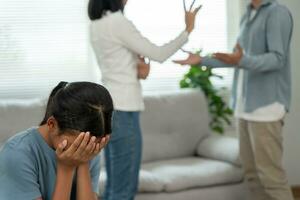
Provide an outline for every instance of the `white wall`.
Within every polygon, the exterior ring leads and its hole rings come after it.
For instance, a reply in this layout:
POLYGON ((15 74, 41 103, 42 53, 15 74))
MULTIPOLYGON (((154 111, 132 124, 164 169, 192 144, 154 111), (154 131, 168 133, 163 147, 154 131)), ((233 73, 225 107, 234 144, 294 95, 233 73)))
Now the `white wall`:
POLYGON ((236 44, 237 39, 239 31, 240 18, 241 18, 244 12, 245 8, 245 2, 244 2, 240 0, 227 0, 227 11, 228 21, 227 25, 228 33, 228 50, 231 51, 234 47, 236 44))
POLYGON ((284 161, 287 171, 289 180, 291 185, 296 185, 300 186, 300 0, 280 0, 281 3, 286 5, 291 11, 293 15, 294 21, 294 32, 292 44, 292 70, 293 88, 293 92, 292 105, 290 114, 286 117, 286 125, 284 131, 284 135, 285 143, 284 141, 285 148, 284 161))

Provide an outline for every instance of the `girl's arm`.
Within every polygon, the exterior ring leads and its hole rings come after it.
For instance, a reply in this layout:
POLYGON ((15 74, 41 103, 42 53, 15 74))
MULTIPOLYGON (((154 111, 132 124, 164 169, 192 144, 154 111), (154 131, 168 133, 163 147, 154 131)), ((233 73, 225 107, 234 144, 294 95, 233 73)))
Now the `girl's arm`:
MULTIPOLYGON (((77 178, 76 199, 79 200, 98 200, 97 193, 99 189, 98 185, 100 170, 100 158, 99 154, 101 150, 102 149, 106 146, 109 140, 109 136, 107 136, 99 140, 100 142, 95 145, 92 145, 92 151, 89 155, 85 154, 81 154, 82 156, 86 158, 87 162, 85 162, 78 166, 77 171, 77 178)), ((88 146, 92 144, 91 142, 88 146)))
POLYGON ((74 171, 75 173, 75 167, 71 166, 66 166, 59 163, 58 162, 57 169, 57 175, 54 193, 53 194, 52 200, 69 200, 70 198, 72 186, 74 171))
POLYGON ((89 163, 87 163, 80 165, 77 169, 77 192, 76 197, 77 195, 77 200, 97 200, 97 195, 93 190, 92 182, 89 169, 89 163))
POLYGON ((80 156, 83 155, 88 155, 92 156, 92 149, 95 145, 95 136, 92 140, 89 133, 81 133, 75 140, 68 149, 66 149, 68 141, 64 140, 61 144, 59 144, 56 150, 57 160, 57 174, 55 187, 54 192, 52 196, 52 200, 69 200, 71 195, 72 186, 73 178, 76 168, 87 161, 87 156, 80 156))

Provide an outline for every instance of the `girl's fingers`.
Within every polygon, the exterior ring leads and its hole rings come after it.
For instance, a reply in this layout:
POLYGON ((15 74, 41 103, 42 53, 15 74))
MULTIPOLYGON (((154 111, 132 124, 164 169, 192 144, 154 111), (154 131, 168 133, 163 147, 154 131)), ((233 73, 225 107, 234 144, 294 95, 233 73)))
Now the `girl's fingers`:
POLYGON ((92 152, 93 152, 94 148, 95 140, 96 142, 96 137, 94 136, 92 136, 87 146, 86 147, 86 151, 88 154, 92 152))
POLYGON ((97 142, 96 144, 95 141, 92 145, 91 151, 89 153, 93 154, 95 150, 97 142))
POLYGON ((80 145, 82 149, 83 148, 84 149, 89 142, 91 138, 90 137, 90 133, 88 132, 86 132, 82 141, 80 145))
POLYGON ((105 147, 107 141, 107 137, 103 137, 105 138, 102 138, 101 142, 99 143, 100 147, 100 150, 105 147))
POLYGON ((107 135, 106 138, 105 147, 107 145, 110 139, 110 135, 107 135))
POLYGON ((85 153, 86 151, 87 145, 90 139, 90 134, 91 133, 87 132, 86 133, 85 132, 82 140, 79 146, 75 152, 74 154, 76 155, 80 155, 79 156, 85 153))
POLYGON ((94 154, 95 155, 96 155, 100 152, 101 148, 100 147, 100 143, 97 143, 95 147, 93 152, 94 154))
POLYGON ((98 154, 101 150, 102 149, 105 147, 106 143, 106 137, 103 137, 100 142, 101 143, 97 143, 96 146, 96 148, 94 150, 94 154, 98 154))
POLYGON ((67 145, 67 140, 64 140, 63 142, 59 144, 56 150, 57 155, 58 154, 62 154, 64 150, 64 149, 67 145))
POLYGON ((70 152, 71 153, 77 152, 76 151, 80 145, 83 139, 85 134, 84 133, 80 133, 80 134, 75 140, 68 150, 66 150, 70 152))

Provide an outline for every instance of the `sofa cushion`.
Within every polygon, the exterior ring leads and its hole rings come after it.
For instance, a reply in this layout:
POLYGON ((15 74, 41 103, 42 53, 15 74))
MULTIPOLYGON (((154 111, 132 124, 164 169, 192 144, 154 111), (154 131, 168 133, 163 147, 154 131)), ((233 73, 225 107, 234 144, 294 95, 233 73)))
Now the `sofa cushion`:
POLYGON ((211 135, 202 140, 197 149, 197 154, 203 157, 232 163, 238 166, 242 166, 241 165, 239 157, 239 145, 238 138, 234 137, 227 136, 223 136, 212 134, 211 135))
POLYGON ((142 169, 140 170, 139 187, 139 192, 160 192, 164 190, 164 184, 160 177, 159 177, 155 174, 149 171, 142 169))
MULTIPOLYGON (((164 185, 163 181, 153 173, 150 172, 142 169, 140 170, 139 187, 139 192, 160 192, 164 190, 164 185)), ((107 177, 105 170, 105 168, 103 168, 100 173, 100 179, 99 183, 100 189, 100 193, 103 194, 105 188, 105 184, 107 177)))
MULTIPOLYGON (((139 182, 139 192, 174 192, 192 188, 213 186, 223 184, 229 184, 238 183, 242 181, 243 177, 243 172, 240 168, 229 163, 196 157, 189 157, 187 158, 176 159, 170 160, 153 162, 142 165, 139 182)), ((102 170, 100 177, 100 189, 103 193, 106 177, 105 170, 102 170)))
POLYGON ((241 169, 232 165, 228 163, 217 161, 200 158, 192 157, 187 158, 179 159, 165 161, 155 162, 143 165, 143 170, 147 171, 153 174, 153 176, 158 177, 160 181, 164 184, 164 191, 171 192, 183 190, 198 187, 204 187, 222 184, 236 183, 242 181, 243 177, 243 173, 241 169))
POLYGON ((177 158, 189 156, 193 156, 196 152, 197 145, 201 139, 210 133, 208 125, 209 125, 209 118, 206 101, 203 93, 198 90, 187 90, 189 89, 174 93, 165 93, 158 95, 145 96, 145 111, 141 115, 141 125, 143 136, 143 161, 145 162, 177 158))
POLYGON ((40 121, 41 121, 45 111, 46 100, 36 99, 30 100, 21 100, 15 101, 17 100, 3 101, 5 100, 0 101, 0 143, 3 143, 10 137, 21 131, 25 130, 33 126, 38 126, 40 121))

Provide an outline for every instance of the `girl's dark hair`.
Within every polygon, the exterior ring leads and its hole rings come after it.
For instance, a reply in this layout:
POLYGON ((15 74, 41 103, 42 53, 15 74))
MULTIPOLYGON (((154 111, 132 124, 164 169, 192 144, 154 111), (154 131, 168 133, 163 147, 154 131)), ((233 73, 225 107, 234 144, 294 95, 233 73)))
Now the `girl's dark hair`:
POLYGON ((115 12, 119 11, 123 11, 124 7, 123 2, 123 0, 89 0, 88 9, 88 14, 90 19, 93 20, 101 19, 105 13, 106 11, 115 12))
POLYGON ((100 137, 111 133, 111 121, 113 109, 113 103, 110 95, 106 88, 98 84, 89 82, 76 82, 70 83, 64 82, 60 82, 51 92, 47 105, 45 116, 40 125, 46 124, 49 117, 53 116, 57 121, 59 129, 62 133, 66 131, 71 131, 90 132, 92 136, 100 137))

